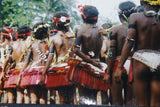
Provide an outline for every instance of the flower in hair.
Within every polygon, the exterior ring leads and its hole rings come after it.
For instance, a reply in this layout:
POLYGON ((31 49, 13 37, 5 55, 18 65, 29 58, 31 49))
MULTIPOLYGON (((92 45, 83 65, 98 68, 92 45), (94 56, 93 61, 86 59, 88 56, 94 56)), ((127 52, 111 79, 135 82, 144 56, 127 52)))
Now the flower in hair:
POLYGON ((60 21, 62 22, 66 22, 66 17, 62 16, 61 15, 60 21))

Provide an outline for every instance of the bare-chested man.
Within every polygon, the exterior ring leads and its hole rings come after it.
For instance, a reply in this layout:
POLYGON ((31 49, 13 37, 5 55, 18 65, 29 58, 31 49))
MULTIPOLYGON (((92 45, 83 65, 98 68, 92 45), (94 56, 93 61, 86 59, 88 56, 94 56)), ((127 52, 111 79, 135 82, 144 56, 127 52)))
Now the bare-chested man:
MULTIPOLYGON (((97 61, 100 61, 100 53, 102 45, 103 39, 103 37, 100 32, 99 28, 96 24, 98 19, 98 15, 99 13, 96 7, 92 6, 83 6, 79 8, 81 9, 80 10, 83 21, 85 24, 83 28, 79 29, 73 50, 74 53, 81 58, 82 58, 83 61, 90 63, 95 66, 101 68, 101 66, 99 62, 97 61)), ((79 88, 78 86, 80 99, 80 104, 97 104, 96 99, 97 94, 97 90, 86 88, 80 86, 79 88)))
MULTIPOLYGON (((68 61, 69 57, 70 50, 73 44, 73 39, 70 39, 75 36, 71 33, 69 31, 70 18, 68 14, 64 12, 58 12, 54 14, 53 19, 54 23, 53 23, 58 31, 52 38, 51 44, 50 44, 48 60, 45 68, 44 69, 40 84, 43 84, 45 80, 45 76, 52 62, 52 58, 54 61, 56 63, 52 66, 56 65, 60 65, 65 63, 68 61), (53 58, 54 56, 55 58, 54 60, 53 58), (53 54, 56 53, 55 55, 53 54)), ((74 104, 74 101, 73 96, 75 88, 72 86, 62 86, 64 87, 59 87, 57 88, 59 97, 59 103, 62 104, 74 104)))
POLYGON ((8 61, 9 57, 10 59, 10 54, 11 56, 13 51, 12 49, 10 41, 11 41, 12 37, 12 33, 14 32, 12 28, 4 27, 3 27, 1 31, 1 42, 2 40, 1 49, 1 57, 2 69, 3 67, 0 79, 0 84, 4 89, 4 99, 3 103, 15 103, 15 89, 12 89, 2 86, 4 83, 4 81, 7 81, 8 74, 7 73, 9 72, 6 72, 12 68, 13 60, 9 62, 8 61))
POLYGON ((104 79, 108 81, 110 78, 111 80, 111 88, 112 104, 115 105, 122 105, 127 103, 125 102, 131 100, 131 98, 127 98, 127 87, 128 89, 127 82, 127 74, 126 69, 125 71, 123 67, 123 75, 122 81, 121 81, 118 83, 116 82, 114 78, 113 78, 115 74, 115 70, 117 67, 119 60, 119 59, 121 55, 122 48, 124 44, 127 34, 127 30, 128 28, 127 23, 129 19, 130 13, 131 15, 134 11, 135 4, 129 1, 125 2, 122 2, 119 6, 120 11, 119 13, 119 17, 122 24, 114 27, 110 30, 111 34, 110 39, 110 45, 108 55, 108 60, 107 64, 108 66, 105 77, 104 79), (123 96, 122 91, 123 87, 124 89, 124 99, 121 97, 123 96))
MULTIPOLYGON (((16 35, 16 41, 12 43, 13 52, 12 57, 9 57, 16 62, 16 65, 14 69, 12 69, 13 73, 15 70, 15 72, 19 71, 20 73, 20 68, 21 70, 24 64, 24 61, 26 57, 27 50, 31 44, 30 42, 26 41, 27 37, 31 35, 31 28, 28 26, 24 25, 19 28, 18 29, 16 35)), ((24 89, 23 89, 19 87, 17 87, 17 96, 16 103, 23 103, 23 95, 24 89)))
POLYGON ((160 106, 160 81, 159 76, 160 78, 159 68, 156 68, 159 66, 160 52, 160 35, 160 16, 159 18, 160 1, 158 0, 141 0, 141 3, 144 7, 144 12, 142 13, 136 13, 131 15, 130 17, 128 33, 126 42, 125 43, 122 52, 120 61, 118 65, 115 77, 115 80, 119 82, 121 80, 122 70, 123 65, 127 58, 130 54, 130 52, 134 43, 134 53, 132 59, 133 57, 133 84, 136 103, 139 106, 160 106))
MULTIPOLYGON (((29 71, 25 73, 37 72, 41 72, 43 69, 46 63, 48 53, 48 49, 47 51, 46 46, 48 45, 45 39, 48 37, 48 26, 50 25, 43 23, 45 22, 39 22, 41 23, 36 23, 33 28, 33 36, 35 40, 33 42, 28 50, 24 66, 23 67, 21 70, 21 72, 18 84, 17 85, 21 84, 20 83, 22 73, 24 75, 23 71, 27 71, 25 70, 29 71)), ((30 98, 31 104, 35 104, 39 103, 42 104, 46 104, 47 102, 47 90, 46 88, 42 86, 43 87, 36 85, 32 85, 34 86, 27 85, 29 86, 26 86, 30 94, 30 98)), ((32 74, 31 77, 32 79, 32 74)), ((22 78, 23 80, 23 75, 22 78)))

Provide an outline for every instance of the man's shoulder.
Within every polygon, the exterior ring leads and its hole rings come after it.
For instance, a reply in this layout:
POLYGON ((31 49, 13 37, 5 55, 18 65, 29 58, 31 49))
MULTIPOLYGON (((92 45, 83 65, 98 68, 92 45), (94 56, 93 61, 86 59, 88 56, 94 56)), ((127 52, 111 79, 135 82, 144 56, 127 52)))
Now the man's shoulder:
POLYGON ((110 31, 113 33, 113 32, 117 32, 122 26, 123 25, 117 25, 113 27, 112 27, 110 31))
POLYGON ((144 13, 142 12, 140 13, 134 13, 130 15, 130 19, 138 19, 138 20, 143 17, 144 17, 144 13))

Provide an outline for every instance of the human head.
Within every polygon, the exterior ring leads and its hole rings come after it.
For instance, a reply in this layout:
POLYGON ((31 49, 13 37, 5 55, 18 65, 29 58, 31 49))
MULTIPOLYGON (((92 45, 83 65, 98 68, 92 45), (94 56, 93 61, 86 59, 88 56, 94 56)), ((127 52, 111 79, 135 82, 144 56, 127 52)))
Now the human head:
POLYGON ((6 40, 4 39, 11 40, 12 40, 12 35, 14 32, 15 31, 11 28, 7 27, 3 27, 1 31, 1 41, 4 42, 6 40))
POLYGON ((144 6, 144 9, 149 8, 149 10, 153 10, 157 12, 159 11, 160 7, 160 0, 140 0, 141 5, 144 6))
POLYGON ((109 23, 105 23, 102 25, 103 29, 105 29, 107 31, 111 30, 109 29, 112 28, 113 25, 109 23))
POLYGON ((119 4, 119 10, 121 11, 118 12, 119 16, 119 18, 124 20, 127 21, 127 20, 130 16, 131 14, 135 12, 135 6, 136 6, 133 2, 129 1, 126 1, 119 4))
POLYGON ((48 33, 49 27, 48 29, 49 25, 44 23, 45 22, 38 22, 40 23, 36 23, 33 27, 33 36, 35 39, 42 40, 46 38, 47 36, 48 38, 48 33))
POLYGON ((99 13, 96 7, 92 6, 84 5, 86 6, 81 6, 77 7, 80 8, 81 16, 84 22, 84 23, 91 24, 96 24, 97 22, 99 13))
POLYGON ((27 37, 31 35, 31 28, 29 26, 25 25, 24 25, 19 28, 18 29, 16 35, 16 39, 23 38, 21 39, 26 39, 27 37))
POLYGON ((55 28, 55 29, 63 31, 68 31, 69 29, 70 19, 69 15, 65 12, 56 12, 53 16, 53 25, 55 28))
POLYGON ((143 6, 139 5, 141 6, 137 6, 136 11, 137 13, 144 12, 144 10, 143 6))

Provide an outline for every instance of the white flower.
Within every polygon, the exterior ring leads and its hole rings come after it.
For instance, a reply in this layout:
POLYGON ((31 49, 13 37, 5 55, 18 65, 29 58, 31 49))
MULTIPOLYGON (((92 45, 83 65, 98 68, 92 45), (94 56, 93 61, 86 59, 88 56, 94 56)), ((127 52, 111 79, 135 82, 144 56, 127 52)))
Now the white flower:
POLYGON ((62 16, 60 19, 61 22, 66 22, 66 17, 62 16))

